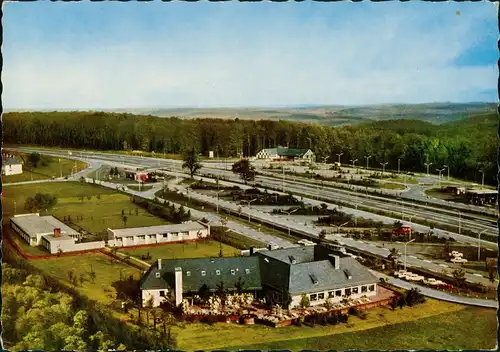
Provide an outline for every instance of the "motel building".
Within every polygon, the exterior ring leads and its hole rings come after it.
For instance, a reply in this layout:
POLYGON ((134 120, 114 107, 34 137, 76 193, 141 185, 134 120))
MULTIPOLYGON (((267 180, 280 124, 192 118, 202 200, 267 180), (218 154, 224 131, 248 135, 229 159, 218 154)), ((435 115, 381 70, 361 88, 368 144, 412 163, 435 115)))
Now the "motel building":
POLYGON ((180 224, 155 226, 134 228, 118 229, 108 229, 108 245, 113 246, 124 246, 122 247, 140 245, 173 242, 192 241, 208 237, 210 233, 210 226, 197 221, 190 221, 180 224))
POLYGON ((229 292, 236 290, 236 284, 240 278, 245 283, 244 292, 250 292, 261 298, 271 295, 275 292, 289 292, 292 298, 291 309, 299 306, 303 295, 308 296, 311 306, 324 304, 328 297, 334 304, 347 297, 354 299, 377 296, 377 278, 354 258, 321 246, 302 246, 282 249, 262 249, 247 256, 228 258, 203 258, 164 260, 160 259, 147 270, 141 279, 140 286, 143 305, 151 298, 154 306, 158 306, 169 296, 175 299, 176 305, 180 304, 183 298, 194 297, 204 285, 210 292, 214 292, 221 281, 229 292))
POLYGON ((81 234, 76 231, 55 218, 51 216, 41 216, 37 213, 25 214, 15 215, 10 220, 10 224, 13 230, 31 246, 37 246, 41 245, 51 253, 56 253, 60 250, 65 252, 70 251, 73 247, 76 241, 80 238, 81 234))

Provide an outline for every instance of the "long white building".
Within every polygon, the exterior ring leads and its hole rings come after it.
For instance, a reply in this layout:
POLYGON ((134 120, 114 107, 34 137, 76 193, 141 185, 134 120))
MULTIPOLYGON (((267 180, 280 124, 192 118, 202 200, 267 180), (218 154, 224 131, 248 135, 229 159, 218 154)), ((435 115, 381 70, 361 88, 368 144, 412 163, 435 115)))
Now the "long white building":
POLYGON ((119 229, 108 229, 108 245, 113 246, 133 246, 147 244, 151 244, 173 242, 191 241, 208 237, 210 233, 210 226, 196 221, 190 221, 180 224, 155 226, 119 229))

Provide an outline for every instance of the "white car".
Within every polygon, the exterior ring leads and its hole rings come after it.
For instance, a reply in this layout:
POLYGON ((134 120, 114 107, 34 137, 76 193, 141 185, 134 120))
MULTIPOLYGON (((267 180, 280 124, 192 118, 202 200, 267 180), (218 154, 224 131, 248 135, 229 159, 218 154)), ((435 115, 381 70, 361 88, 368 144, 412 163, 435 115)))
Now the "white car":
POLYGON ((454 257, 456 258, 452 258, 450 261, 453 263, 466 263, 467 261, 467 259, 458 257, 454 257))
POLYGON ((394 276, 398 277, 399 278, 404 278, 405 276, 408 272, 404 270, 394 271, 394 276))
POLYGON ((424 284, 426 284, 434 286, 444 285, 444 282, 441 281, 434 278, 430 278, 425 280, 424 279, 424 284))
POLYGON ((463 255, 464 254, 456 251, 451 251, 453 252, 449 253, 450 256, 458 258, 458 257, 462 257, 463 255))

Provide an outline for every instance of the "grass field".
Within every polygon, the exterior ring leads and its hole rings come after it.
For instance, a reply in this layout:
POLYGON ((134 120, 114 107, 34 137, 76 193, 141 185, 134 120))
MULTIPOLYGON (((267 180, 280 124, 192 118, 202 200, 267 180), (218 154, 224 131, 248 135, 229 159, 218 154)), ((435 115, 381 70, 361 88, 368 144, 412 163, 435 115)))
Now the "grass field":
POLYGON ((153 186, 151 185, 145 185, 141 186, 137 185, 129 185, 126 187, 132 190, 144 192, 145 191, 147 191, 153 188, 153 186))
MULTIPOLYGON (((219 242, 209 240, 196 243, 191 242, 182 244, 183 243, 168 244, 152 247, 130 248, 124 248, 119 250, 119 252, 132 256, 139 257, 148 253, 153 257, 145 262, 152 263, 159 259, 166 259, 197 258, 204 257, 219 257, 220 246, 219 242)), ((232 256, 237 256, 240 254, 240 250, 230 246, 223 244, 222 245, 223 256, 227 257, 232 256)))
POLYGON ((496 345, 496 313, 494 309, 489 309, 468 307, 462 310, 449 313, 445 313, 435 316, 387 326, 382 326, 365 330, 312 338, 302 338, 243 346, 232 347, 232 349, 253 349, 266 350, 278 349, 301 350, 305 349, 330 350, 346 350, 350 349, 365 350, 469 350, 494 349, 496 345))
POLYGON ((143 209, 130 202, 129 197, 106 188, 90 184, 83 184, 76 182, 62 182, 60 183, 34 184, 10 186, 4 188, 4 207, 3 212, 4 218, 10 218, 14 212, 14 201, 17 214, 25 212, 23 209, 26 198, 37 193, 48 193, 57 196, 58 201, 55 207, 48 212, 50 214, 60 218, 71 216, 73 222, 91 233, 105 232, 107 228, 117 228, 161 225, 170 223, 162 219, 153 216, 143 209), (125 227, 121 214, 122 208, 127 218, 127 222, 125 227), (83 220, 76 221, 77 216, 82 216, 83 220), (82 201, 78 196, 86 196, 82 201), (96 199, 98 194, 101 199, 96 199), (87 196, 91 197, 90 201, 87 196))
MULTIPOLYGON (((278 328, 265 327, 261 325, 245 326, 234 324, 218 324, 211 326, 204 324, 187 324, 176 331, 180 350, 214 349, 230 350, 245 349, 261 349, 265 350, 278 349, 298 350, 303 349, 316 349, 325 350, 329 349, 368 348, 373 344, 373 348, 392 349, 398 346, 390 344, 392 338, 399 338, 403 343, 407 339, 408 346, 418 348, 419 339, 427 339, 432 338, 439 342, 441 337, 429 335, 422 337, 422 332, 417 327, 409 337, 409 331, 399 336, 394 336, 389 330, 396 324, 408 324, 408 328, 414 328, 421 318, 436 323, 451 321, 458 325, 455 319, 451 319, 448 315, 460 317, 464 310, 464 306, 432 300, 428 300, 424 305, 416 306, 412 308, 406 307, 402 310, 397 309, 393 311, 387 307, 379 307, 369 310, 366 321, 351 316, 348 325, 342 324, 335 326, 323 326, 317 325, 313 328, 304 326, 300 327, 293 326, 278 328), (377 335, 373 333, 373 340, 369 331, 376 328, 380 331, 377 335), (366 338, 356 338, 362 334, 366 338), (381 344, 388 342, 386 346, 381 344), (322 348, 318 347, 321 342, 322 348)), ((477 309, 471 315, 484 311, 485 320, 483 324, 478 323, 479 328, 485 330, 481 336, 485 335, 489 324, 494 321, 493 330, 496 330, 496 310, 477 309)), ((475 320, 465 320, 471 326, 475 324, 475 320)), ((486 342, 483 346, 488 346, 486 342)))
POLYGON ((31 263, 35 266, 69 286, 69 280, 68 271, 73 270, 77 278, 83 273, 86 279, 82 286, 77 285, 76 289, 85 295, 94 300, 107 304, 111 303, 115 298, 114 291, 112 287, 113 283, 120 280, 120 272, 124 280, 133 275, 136 281, 142 274, 140 270, 134 268, 121 263, 111 263, 110 258, 102 254, 88 254, 76 256, 55 258, 31 261, 31 263), (88 275, 93 270, 96 274, 95 281, 93 284, 88 275), (105 288, 112 292, 104 292, 105 288))
MULTIPOLYGON (((38 167, 32 168, 30 164, 26 163, 23 166, 23 173, 16 175, 2 176, 2 183, 10 183, 37 180, 48 179, 54 177, 69 176, 74 171, 75 161, 61 158, 60 163, 58 158, 43 155, 42 158, 47 164, 46 166, 42 166, 42 162, 39 162, 38 167)), ((77 171, 83 170, 87 164, 78 160, 76 163, 77 171)), ((21 153, 11 153, 20 156, 27 160, 27 154, 21 153)))

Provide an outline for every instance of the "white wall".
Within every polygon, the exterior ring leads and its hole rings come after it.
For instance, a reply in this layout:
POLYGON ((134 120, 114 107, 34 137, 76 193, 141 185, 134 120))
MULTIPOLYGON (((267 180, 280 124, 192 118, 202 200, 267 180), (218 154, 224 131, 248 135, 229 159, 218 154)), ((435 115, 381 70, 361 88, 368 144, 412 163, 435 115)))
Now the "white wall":
MULTIPOLYGON (((117 237, 116 239, 108 241, 108 245, 111 246, 115 245, 118 246, 130 246, 146 244, 164 243, 182 241, 190 240, 194 240, 198 239, 198 230, 201 234, 201 238, 206 238, 209 234, 208 228, 204 228, 204 229, 185 232, 177 233, 168 233, 168 237, 166 239, 163 234, 149 235, 145 235, 146 238, 139 238, 139 236, 144 236, 144 235, 137 235, 132 239, 125 237, 117 237)), ((113 232, 108 231, 109 234, 113 232)))
MULTIPOLYGON (((377 285, 374 283, 375 288, 374 291, 369 291, 368 288, 369 285, 362 285, 367 286, 367 292, 361 292, 361 286, 350 286, 340 289, 325 291, 311 292, 307 294, 311 306, 321 305, 325 303, 325 302, 328 297, 328 292, 333 291, 334 293, 334 297, 330 297, 331 303, 337 303, 342 300, 345 293, 345 288, 351 288, 352 293, 352 288, 357 287, 358 289, 358 294, 351 293, 350 298, 353 299, 358 299, 364 296, 370 297, 371 296, 375 296, 377 293, 377 285), (315 301, 311 301, 311 294, 319 294, 324 293, 324 299, 318 299, 315 301), (335 291, 341 290, 341 296, 335 296, 335 291)), ((291 307, 299 306, 303 295, 293 295, 292 300, 291 307)))
POLYGON ((12 165, 6 165, 2 166, 3 175, 4 173, 6 176, 11 175, 22 174, 22 164, 16 164, 12 165))
POLYGON ((146 302, 151 298, 149 297, 153 297, 153 306, 155 307, 160 305, 164 300, 162 296, 160 296, 160 292, 163 291, 165 296, 167 296, 168 292, 167 288, 162 290, 142 290, 142 303, 144 308, 146 302))

